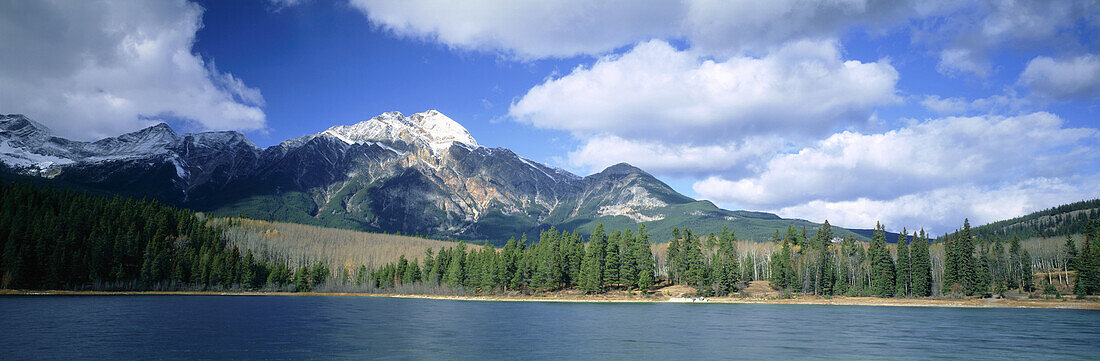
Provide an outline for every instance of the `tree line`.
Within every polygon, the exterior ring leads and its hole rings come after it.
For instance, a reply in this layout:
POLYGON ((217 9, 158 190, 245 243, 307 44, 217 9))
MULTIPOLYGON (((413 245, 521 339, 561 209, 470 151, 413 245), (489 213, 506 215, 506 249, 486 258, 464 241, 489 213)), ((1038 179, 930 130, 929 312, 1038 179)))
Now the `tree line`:
POLYGON ((499 250, 486 244, 478 250, 467 252, 465 243, 442 249, 435 255, 430 248, 426 253, 422 265, 416 258, 410 261, 403 256, 396 262, 387 264, 369 273, 374 287, 391 288, 397 285, 421 283, 466 288, 476 292, 546 292, 574 288, 590 293, 599 293, 612 289, 649 291, 656 281, 655 264, 648 234, 643 224, 636 231, 628 230, 607 232, 599 223, 586 243, 578 232, 567 233, 552 228, 539 234, 539 239, 529 244, 525 235, 518 240, 512 238, 499 250))
POLYGON ((227 247, 221 227, 213 226, 193 211, 166 206, 156 201, 135 200, 117 196, 90 195, 75 191, 63 191, 16 182, 0 185, 0 287, 29 289, 166 290, 249 289, 304 289, 324 283, 327 276, 327 268, 319 263, 293 271, 284 261, 258 259, 250 250, 243 253, 236 247, 227 247))
MULTIPOLYGON (((783 236, 778 230, 773 237, 775 251, 762 260, 738 251, 738 238, 725 228, 717 235, 698 236, 689 229, 675 229, 663 262, 647 246, 648 238, 643 225, 636 234, 628 230, 608 235, 600 223, 588 242, 575 232, 571 234, 552 230, 542 233, 539 240, 526 247, 525 238, 511 240, 499 251, 488 245, 467 254, 464 244, 444 249, 437 255, 427 252, 424 264, 404 258, 369 272, 372 286, 385 289, 404 284, 429 284, 463 287, 475 292, 520 291, 539 292, 575 288, 588 293, 600 293, 615 289, 647 291, 658 283, 693 286, 702 297, 737 293, 765 269, 761 278, 769 281, 772 287, 787 294, 867 296, 882 297, 924 297, 946 294, 969 295, 1005 292, 1009 290, 1035 291, 1031 256, 1017 236, 1008 241, 997 239, 976 239, 966 219, 962 229, 938 239, 944 253, 939 259, 931 251, 934 241, 923 229, 913 233, 903 230, 893 248, 886 241, 885 225, 877 224, 870 243, 859 242, 850 236, 835 238, 827 221, 813 234, 789 226, 783 236), (665 270, 664 275, 653 271, 662 262, 665 270)), ((1087 227, 1084 244, 1079 255, 1075 243, 1067 237, 1066 252, 1072 255, 1071 271, 1077 273, 1074 290, 1081 295, 1100 293, 1100 246, 1095 245, 1100 236, 1100 220, 1087 227)))
MULTIPOLYGON (((1010 239, 976 237, 967 220, 961 229, 935 240, 943 255, 937 258, 930 250, 933 242, 924 231, 914 232, 911 243, 908 230, 901 233, 893 250, 887 245, 884 225, 877 225, 870 244, 834 236, 827 221, 811 235, 788 226, 785 235, 776 230, 770 254, 746 253, 737 249, 746 245, 727 229, 701 237, 688 229, 674 229, 664 260, 654 253, 646 227, 607 232, 601 223, 587 239, 578 233, 552 229, 542 232, 534 242, 512 238, 500 249, 491 246, 469 247, 464 243, 425 252, 423 259, 403 257, 379 267, 331 265, 319 260, 287 260, 268 253, 260 255, 227 243, 225 228, 240 220, 211 221, 194 212, 150 201, 55 190, 21 183, 0 184, 0 288, 53 289, 274 290, 305 291, 332 284, 354 285, 372 289, 421 284, 480 292, 546 292, 574 288, 590 294, 613 290, 648 291, 659 285, 681 284, 695 287, 700 295, 734 294, 756 279, 769 280, 772 287, 788 293, 891 297, 919 297, 951 293, 968 295, 1003 292, 1014 288, 1028 293, 1035 290, 1033 258, 1017 236, 1010 239)), ((1067 238, 1059 253, 1065 269, 1074 274, 1073 291, 1082 295, 1100 293, 1100 220, 1094 220, 1083 226, 1083 243, 1067 238)))

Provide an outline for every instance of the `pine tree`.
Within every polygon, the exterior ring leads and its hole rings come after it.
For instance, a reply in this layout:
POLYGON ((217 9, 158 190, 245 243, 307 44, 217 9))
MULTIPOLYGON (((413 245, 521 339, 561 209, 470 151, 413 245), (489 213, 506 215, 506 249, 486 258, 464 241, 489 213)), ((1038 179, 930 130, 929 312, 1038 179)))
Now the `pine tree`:
POLYGON ((725 227, 723 227, 719 237, 719 248, 717 253, 714 258, 716 265, 714 268, 715 274, 711 276, 716 286, 716 291, 721 294, 728 294, 736 291, 741 278, 736 245, 736 236, 725 227))
POLYGON ((667 250, 666 261, 666 268, 669 280, 674 283, 679 283, 680 279, 679 270, 682 263, 681 259, 680 242, 681 237, 680 230, 675 226, 672 231, 672 236, 667 250))
POLYGON ((871 267, 872 279, 872 292, 879 297, 889 297, 893 296, 896 289, 895 284, 895 277, 893 260, 889 251, 886 247, 884 226, 877 224, 874 232, 870 246, 871 267))
POLYGON ((771 276, 770 283, 773 288, 779 290, 783 290, 788 289, 791 285, 791 275, 793 272, 790 268, 791 257, 790 242, 783 241, 781 245, 781 250, 772 254, 770 265, 771 271, 771 276))
POLYGON ((602 273, 600 269, 599 257, 597 247, 590 240, 585 256, 582 263, 579 286, 581 290, 587 293, 600 293, 602 290, 602 273))
POLYGON ((959 271, 958 249, 955 237, 958 232, 954 233, 948 234, 941 238, 944 240, 945 259, 943 281, 943 293, 953 293, 955 289, 960 286, 959 279, 959 271))
POLYGON ((815 293, 822 295, 832 295, 835 281, 835 265, 832 256, 831 246, 833 237, 831 227, 827 219, 818 231, 816 236, 818 253, 817 270, 815 280, 815 293))
POLYGON ((654 285, 654 275, 655 261, 650 246, 649 237, 644 224, 638 226, 637 241, 635 244, 635 258, 637 261, 638 275, 637 288, 643 292, 648 292, 650 288, 654 285))
POLYGON ((619 272, 621 267, 620 254, 619 250, 622 242, 622 233, 617 231, 612 233, 606 246, 604 254, 606 255, 605 262, 603 269, 603 284, 608 288, 620 283, 619 276, 619 272))
POLYGON ((707 283, 707 271, 702 252, 700 239, 691 232, 690 230, 685 231, 685 239, 681 249, 683 261, 683 282, 688 285, 699 286, 703 285, 707 283))
POLYGON ((919 297, 926 297, 932 295, 932 284, 931 261, 928 238, 923 229, 915 239, 911 249, 911 290, 911 295, 919 297))
POLYGON ((1067 271, 1071 271, 1076 270, 1076 265, 1078 257, 1078 252, 1076 246, 1076 244, 1068 233, 1066 235, 1066 240, 1063 246, 1062 255, 1064 258, 1064 263, 1067 271))
POLYGON ((905 297, 910 295, 911 279, 911 266, 910 247, 908 241, 908 235, 907 230, 903 228, 903 232, 899 236, 897 243, 897 261, 896 266, 897 270, 896 285, 897 289, 896 293, 898 296, 905 297))
POLYGON ((1076 264, 1077 274, 1074 287, 1074 292, 1080 296, 1100 293, 1100 245, 1096 245, 1100 237, 1100 218, 1094 224, 1086 230, 1084 243, 1078 255, 1076 264))
POLYGON ((413 284, 420 281, 421 271, 417 259, 413 259, 406 267, 405 272, 402 277, 403 283, 413 284))
POLYGON ((466 277, 465 271, 466 261, 465 243, 461 242, 451 251, 451 257, 446 274, 445 284, 449 286, 458 288, 465 285, 466 277))
POLYGON ((960 235, 957 240, 957 246, 956 255, 958 263, 958 276, 968 295, 973 295, 978 291, 979 287, 978 261, 974 256, 974 238, 969 223, 968 219, 964 219, 964 227, 960 235))

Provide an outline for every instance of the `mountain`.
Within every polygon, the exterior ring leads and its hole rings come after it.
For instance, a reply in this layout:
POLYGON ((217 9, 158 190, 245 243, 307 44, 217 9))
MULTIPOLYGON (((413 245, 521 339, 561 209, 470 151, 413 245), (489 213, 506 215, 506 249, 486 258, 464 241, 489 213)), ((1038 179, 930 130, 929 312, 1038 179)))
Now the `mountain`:
MULTIPOLYGON (((641 169, 622 163, 585 177, 523 158, 507 149, 482 147, 463 126, 436 110, 406 116, 392 111, 353 125, 335 126, 317 134, 291 139, 263 150, 238 132, 209 132, 179 135, 164 124, 93 142, 72 141, 54 135, 48 128, 21 115, 0 115, 0 162, 12 173, 48 179, 85 188, 153 198, 171 204, 222 215, 245 214, 253 218, 381 232, 427 235, 442 238, 489 240, 496 243, 522 233, 534 234, 550 227, 589 233, 599 221, 611 229, 635 228, 640 223, 646 224, 655 241, 667 239, 673 227, 690 228, 700 233, 716 232, 726 225, 744 239, 766 240, 776 230, 790 226, 814 228, 819 226, 809 221, 784 219, 770 213, 723 210, 711 203, 688 198, 641 169)), ((837 227, 837 235, 855 234, 837 227)))
POLYGON ((1010 219, 995 222, 973 228, 972 233, 978 238, 1007 240, 1017 236, 1023 239, 1038 237, 1042 238, 1061 237, 1071 234, 1081 234, 1086 232, 1088 227, 1095 219, 1100 218, 1100 199, 1092 199, 1058 206, 1010 219))

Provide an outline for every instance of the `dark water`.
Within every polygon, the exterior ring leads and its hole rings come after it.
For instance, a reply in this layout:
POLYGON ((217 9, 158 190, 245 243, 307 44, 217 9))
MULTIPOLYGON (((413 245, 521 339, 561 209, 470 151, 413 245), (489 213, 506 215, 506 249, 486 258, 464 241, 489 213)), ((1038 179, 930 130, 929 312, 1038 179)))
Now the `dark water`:
POLYGON ((243 296, 20 296, 0 298, 0 359, 271 358, 496 359, 910 359, 945 358, 974 359, 1100 359, 1100 312, 1075 310, 971 309, 846 306, 695 304, 576 304, 509 302, 477 302, 347 297, 243 296))

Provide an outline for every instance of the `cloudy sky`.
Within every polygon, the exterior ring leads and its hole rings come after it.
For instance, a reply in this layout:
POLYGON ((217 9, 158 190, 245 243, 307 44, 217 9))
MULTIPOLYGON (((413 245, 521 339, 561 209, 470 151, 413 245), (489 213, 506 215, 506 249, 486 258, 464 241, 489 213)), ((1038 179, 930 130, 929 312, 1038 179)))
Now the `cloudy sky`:
POLYGON ((395 110, 408 114, 435 108, 464 124, 482 145, 507 147, 526 157, 586 175, 618 162, 628 162, 653 173, 683 193, 733 209, 761 210, 849 227, 870 228, 879 220, 892 230, 923 227, 939 234, 957 227, 965 216, 978 225, 1100 195, 1100 4, 1091 0, 989 1, 822 0, 544 1, 309 0, 235 1, 72 1, 0 1, 0 113, 22 113, 71 138, 88 140, 115 135, 165 121, 181 132, 221 129, 240 129, 262 146, 395 110))

